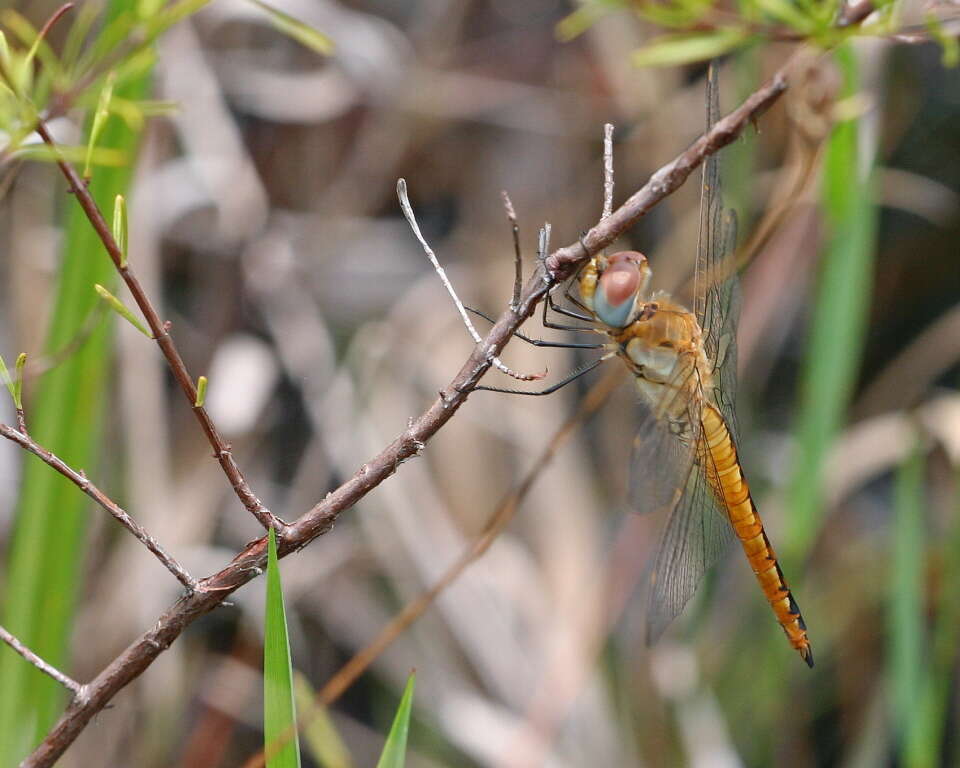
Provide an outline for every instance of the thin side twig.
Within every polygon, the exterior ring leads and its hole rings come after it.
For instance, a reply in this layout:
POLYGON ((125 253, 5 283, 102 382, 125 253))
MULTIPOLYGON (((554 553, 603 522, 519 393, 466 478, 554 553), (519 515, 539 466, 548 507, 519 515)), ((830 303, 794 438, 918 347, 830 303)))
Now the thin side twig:
POLYGON ((753 122, 778 100, 787 88, 785 67, 754 92, 735 110, 719 121, 679 156, 653 174, 648 182, 633 194, 618 208, 588 231, 579 243, 557 249, 544 262, 550 283, 561 281, 570 276, 583 260, 600 251, 629 229, 663 199, 677 190, 694 170, 698 168, 706 156, 711 155, 733 141, 753 122))
POLYGON ((607 122, 604 126, 603 159, 603 172, 604 176, 603 191, 603 211, 601 216, 601 220, 606 218, 612 213, 613 207, 614 185, 613 144, 613 138, 614 126, 607 122))
POLYGON ((506 190, 502 190, 501 194, 504 204, 506 214, 511 226, 515 257, 515 277, 513 291, 510 306, 514 310, 519 306, 523 280, 522 273, 522 258, 519 234, 519 228, 515 210, 511 200, 506 190))
MULTIPOLYGON (((572 274, 583 260, 594 255, 628 230, 638 219, 682 185, 688 176, 709 156, 734 140, 745 128, 778 100, 787 87, 783 70, 758 89, 743 104, 652 177, 650 181, 603 221, 597 223, 583 240, 552 252, 525 285, 518 308, 506 310, 431 406, 370 461, 361 466, 353 476, 287 527, 278 546, 281 557, 298 550, 331 529, 340 514, 351 507, 396 471, 403 462, 421 453, 426 442, 451 419, 492 364, 491 356, 499 353, 534 310, 554 282, 572 274)), ((249 543, 223 570, 201 581, 196 591, 181 598, 161 615, 153 627, 138 638, 85 686, 84 701, 73 701, 31 755, 21 764, 23 768, 50 768, 93 718, 127 684, 138 677, 192 622, 221 603, 228 595, 262 573, 266 563, 266 537, 249 543)))
POLYGON ((32 665, 56 681, 71 692, 75 697, 79 697, 83 691, 83 686, 51 665, 46 662, 26 647, 11 633, 0 625, 0 639, 32 665))
POLYGON ((552 227, 549 222, 545 222, 539 231, 538 236, 538 244, 537 261, 544 275, 544 280, 547 280, 547 272, 544 264, 548 254, 552 227))
POLYGON ((269 511, 249 487, 232 454, 230 446, 220 435, 207 411, 201 406, 196 405, 196 387, 169 332, 169 323, 163 322, 132 269, 129 260, 124 260, 120 248, 114 239, 110 228, 86 185, 69 162, 65 161, 43 120, 39 119, 35 129, 54 154, 57 164, 67 181, 70 189, 78 201, 142 313, 151 333, 196 417, 223 471, 244 507, 267 529, 274 527, 281 535, 286 525, 269 511))
POLYGON ((135 521, 117 504, 88 479, 82 471, 76 471, 51 452, 37 443, 23 430, 19 431, 5 424, 0 424, 0 436, 17 443, 25 450, 39 458, 73 483, 111 515, 140 542, 191 592, 197 587, 197 583, 181 565, 140 525, 135 521))
MULTIPOLYGON (((483 341, 479 334, 476 330, 456 292, 432 249, 425 239, 421 232, 407 194, 407 186, 405 181, 402 177, 397 183, 397 192, 402 210, 411 228, 438 275, 461 317, 463 323, 474 342, 479 345, 483 341)), ((490 357, 490 363, 500 371, 518 380, 525 381, 534 381, 544 377, 546 373, 536 374, 523 374, 514 371, 505 364, 493 353, 490 357)))

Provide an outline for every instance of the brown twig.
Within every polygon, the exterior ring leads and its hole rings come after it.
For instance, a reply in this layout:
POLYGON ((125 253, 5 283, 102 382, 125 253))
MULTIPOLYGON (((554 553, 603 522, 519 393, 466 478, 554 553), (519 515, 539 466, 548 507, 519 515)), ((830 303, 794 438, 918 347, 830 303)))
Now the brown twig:
MULTIPOLYGON (((281 557, 303 547, 331 529, 337 517, 394 473, 402 462, 419 454, 428 440, 449 421, 491 365, 492 358, 500 352, 553 284, 571 275, 578 265, 625 233, 641 217, 678 188, 706 158, 734 140, 750 124, 779 99, 787 87, 785 75, 781 70, 734 111, 663 168, 611 215, 594 226, 581 241, 550 253, 527 283, 518 307, 506 310, 435 402, 391 443, 340 486, 284 530, 278 545, 281 557)), ((153 627, 136 640, 86 686, 84 701, 74 700, 35 751, 21 764, 23 768, 44 768, 53 765, 96 713, 102 710, 118 691, 139 676, 192 622, 221 603, 228 595, 261 573, 266 564, 266 538, 250 542, 222 571, 201 581, 196 591, 181 598, 160 617, 153 627)), ((96 207, 84 207, 96 227, 113 242, 96 207)))
MULTIPOLYGON (((447 291, 456 308, 467 331, 476 344, 480 344, 482 340, 469 317, 465 308, 431 247, 423 236, 408 198, 406 181, 402 178, 397 181, 397 193, 401 208, 414 234, 434 268, 442 284, 447 291)), ((497 357, 495 353, 491 353, 490 364, 507 375, 521 381, 532 381, 542 379, 547 373, 525 374, 512 370, 497 357)))
POLYGON ((613 138, 614 126, 607 122, 604 126, 603 157, 603 206, 601 219, 604 219, 612 213, 613 207, 614 185, 613 142, 613 138))
POLYGON ((519 305, 522 288, 522 259, 519 230, 518 222, 515 210, 509 195, 506 190, 502 190, 501 194, 504 205, 506 215, 511 226, 512 236, 514 246, 515 268, 515 277, 513 291, 510 306, 515 309, 519 305))
MULTIPOLYGON (((705 158, 733 141, 777 100, 787 88, 785 72, 780 70, 766 83, 747 98, 742 105, 718 122, 679 156, 656 172, 644 186, 632 195, 616 210, 593 227, 579 243, 558 249, 544 261, 551 284, 571 276, 573 271, 584 259, 608 246, 621 234, 627 231, 644 215, 667 196, 677 190, 705 158)), ((493 330, 498 331, 499 323, 493 330)))
POLYGON ((14 635, 7 631, 4 627, 0 626, 0 639, 17 653, 42 672, 56 681, 72 692, 75 697, 80 697, 84 687, 46 662, 22 644, 14 635))
POLYGON ((43 119, 37 122, 37 132, 53 152, 57 163, 74 194, 142 313, 152 334, 179 386, 190 405, 214 453, 236 494, 248 511, 267 529, 273 527, 281 534, 286 524, 270 512, 251 490, 232 455, 231 448, 221 437, 209 415, 203 407, 196 405, 196 387, 169 332, 169 324, 162 321, 131 267, 126 261, 91 193, 72 165, 64 160, 43 119))
POLYGON ((36 456, 72 482, 111 515, 139 541, 191 592, 198 584, 181 565, 163 549, 161 545, 141 526, 136 522, 117 504, 91 482, 82 471, 76 471, 51 452, 34 441, 28 434, 22 419, 22 410, 18 410, 18 420, 22 424, 19 431, 5 424, 0 424, 0 436, 17 443, 25 450, 36 456))

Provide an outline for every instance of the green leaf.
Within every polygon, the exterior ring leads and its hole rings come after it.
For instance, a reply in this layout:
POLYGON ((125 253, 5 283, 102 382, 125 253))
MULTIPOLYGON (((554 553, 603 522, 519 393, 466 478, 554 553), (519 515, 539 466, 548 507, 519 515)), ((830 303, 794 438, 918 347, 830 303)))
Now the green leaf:
MULTIPOLYGON (((648 0, 635 4, 634 9, 638 16, 657 25, 668 28, 674 28, 692 35, 691 30, 713 10, 713 0, 673 0, 669 2, 661 2, 657 0, 648 0)), ((714 25, 708 22, 709 27, 714 25)))
MULTIPOLYGON (((859 369, 872 289, 877 213, 873 202, 872 157, 868 158, 869 167, 861 168, 857 118, 837 122, 828 138, 824 159, 821 207, 825 233, 817 290, 812 309, 812 326, 802 369, 796 433, 797 454, 789 489, 788 538, 785 549, 786 569, 793 570, 810 548, 823 521, 822 490, 824 460, 845 415, 859 369)), ((850 98, 859 90, 854 54, 847 43, 834 52, 844 78, 841 98, 850 98)))
POLYGON ((7 76, 7 84, 14 94, 23 97, 29 89, 29 85, 32 79, 32 69, 24 56, 10 47, 4 34, 0 30, 0 61, 3 65, 3 69, 7 76))
POLYGON ((84 179, 90 179, 90 168, 93 154, 97 141, 109 115, 116 73, 110 72, 101 91, 97 108, 94 115, 87 146, 87 152, 83 175, 84 179))
POLYGON ((925 19, 926 25, 931 38, 940 44, 943 50, 942 57, 942 65, 946 68, 955 68, 960 62, 960 44, 955 36, 946 32, 943 28, 939 19, 932 13, 927 13, 925 19))
POLYGON ((71 162, 88 161, 93 165, 116 168, 127 166, 129 159, 128 154, 122 150, 97 146, 89 155, 86 147, 58 145, 56 153, 45 144, 34 144, 21 147, 15 152, 17 158, 48 162, 56 162, 61 159, 71 162))
POLYGON ((98 294, 107 304, 112 309, 148 338, 153 338, 148 329, 138 320, 127 306, 103 286, 99 284, 95 284, 94 288, 98 294))
POLYGON ((390 731, 386 740, 382 754, 377 764, 377 768, 403 768, 405 763, 406 748, 415 682, 415 673, 411 673, 408 679, 390 731))
POLYGON ((631 57, 632 63, 637 67, 652 66, 673 66, 711 59, 728 52, 740 45, 750 38, 749 30, 736 27, 727 27, 704 33, 681 33, 665 35, 654 39, 646 46, 634 52, 631 57))
POLYGON ((818 25, 816 19, 803 13, 791 0, 756 0, 758 6, 762 11, 775 20, 788 26, 800 34, 810 34, 818 25))
POLYGON ((126 207, 124 196, 118 194, 115 198, 113 218, 113 226, 112 231, 113 237, 120 251, 120 262, 121 268, 126 267, 127 262, 128 240, 128 224, 126 207))
POLYGON ((23 374, 27 358, 26 353, 19 353, 15 366, 16 370, 16 376, 14 382, 13 394, 15 405, 18 410, 22 410, 22 398, 23 374))
POLYGON ((195 400, 195 407, 199 408, 203 407, 208 384, 208 380, 206 376, 199 376, 197 384, 197 392, 195 400))
POLYGON ((303 675, 294 670, 294 691, 297 710, 303 723, 302 729, 307 749, 316 762, 323 768, 352 768, 353 762, 349 751, 339 734, 325 707, 317 703, 315 692, 303 675))
POLYGON ((281 32, 318 54, 326 56, 332 54, 334 49, 333 41, 329 37, 297 19, 279 10, 260 0, 247 0, 267 13, 273 26, 281 32))
POLYGON ((626 7, 626 0, 586 0, 581 6, 556 23, 555 35, 560 42, 569 42, 582 34, 600 19, 615 11, 626 7))
POLYGON ((266 764, 267 768, 300 768, 300 753, 297 733, 296 710, 293 694, 292 669, 283 598, 277 554, 275 530, 271 527, 268 537, 268 553, 266 583, 266 602, 264 640, 264 725, 266 764))
POLYGON ((25 44, 31 47, 25 59, 30 63, 35 56, 41 61, 44 69, 50 70, 57 76, 61 76, 63 71, 59 61, 47 41, 40 37, 39 33, 28 20, 14 9, 8 8, 0 12, 0 23, 10 30, 25 44))

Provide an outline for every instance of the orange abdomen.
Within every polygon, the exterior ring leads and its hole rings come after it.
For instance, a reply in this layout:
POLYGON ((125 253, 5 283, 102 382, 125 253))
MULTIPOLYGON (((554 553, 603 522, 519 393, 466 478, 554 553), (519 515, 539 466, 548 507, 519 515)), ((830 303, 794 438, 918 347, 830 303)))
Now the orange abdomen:
POLYGON ((751 567, 787 638, 809 666, 813 666, 812 651, 800 610, 786 584, 772 547, 767 537, 744 476, 730 433, 722 416, 714 406, 704 403, 702 417, 703 435, 716 472, 706 473, 714 492, 726 510, 730 521, 741 543, 751 567))

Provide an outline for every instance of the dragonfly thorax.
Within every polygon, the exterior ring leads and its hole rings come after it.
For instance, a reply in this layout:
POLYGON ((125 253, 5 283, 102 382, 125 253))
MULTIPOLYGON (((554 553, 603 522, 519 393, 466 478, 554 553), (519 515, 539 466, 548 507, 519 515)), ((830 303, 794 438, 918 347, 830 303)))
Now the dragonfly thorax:
POLYGON ((610 328, 625 328, 633 322, 640 312, 647 297, 651 273, 646 257, 638 251, 621 251, 608 257, 602 254, 594 257, 582 271, 579 281, 579 291, 583 302, 596 316, 599 321, 610 328))
POLYGON ((637 385, 644 398, 652 405, 658 406, 669 393, 663 390, 675 390, 678 386, 690 389, 685 397, 669 397, 679 405, 691 397, 696 397, 711 386, 711 373, 703 350, 702 333, 694 315, 665 296, 660 296, 645 304, 634 321, 627 327, 610 336, 618 345, 618 353, 637 378, 637 385))

